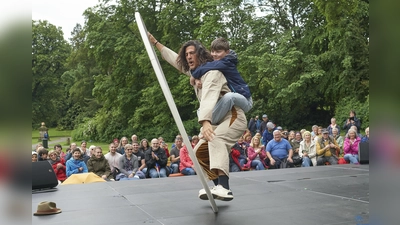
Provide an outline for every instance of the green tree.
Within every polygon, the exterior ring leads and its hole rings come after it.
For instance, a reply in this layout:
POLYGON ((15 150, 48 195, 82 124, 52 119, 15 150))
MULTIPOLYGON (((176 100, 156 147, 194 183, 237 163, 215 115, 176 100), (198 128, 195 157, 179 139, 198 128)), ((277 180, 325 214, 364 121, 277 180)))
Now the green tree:
POLYGON ((64 101, 65 97, 60 77, 65 70, 65 63, 70 51, 70 47, 63 37, 63 33, 60 27, 57 27, 45 21, 36 21, 32 20, 32 103, 32 127, 38 127, 42 121, 46 122, 47 126, 55 126, 59 118, 63 116, 65 109, 64 101))

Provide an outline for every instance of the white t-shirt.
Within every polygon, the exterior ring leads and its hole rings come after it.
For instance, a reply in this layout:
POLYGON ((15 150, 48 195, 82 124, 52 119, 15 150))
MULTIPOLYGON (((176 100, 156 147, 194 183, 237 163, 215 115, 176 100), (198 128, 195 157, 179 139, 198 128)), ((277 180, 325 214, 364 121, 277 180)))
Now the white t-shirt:
POLYGON ((117 152, 116 152, 113 156, 110 152, 106 154, 105 157, 107 160, 110 166, 111 170, 114 170, 115 167, 118 167, 119 163, 120 156, 121 158, 122 156, 121 154, 117 152))

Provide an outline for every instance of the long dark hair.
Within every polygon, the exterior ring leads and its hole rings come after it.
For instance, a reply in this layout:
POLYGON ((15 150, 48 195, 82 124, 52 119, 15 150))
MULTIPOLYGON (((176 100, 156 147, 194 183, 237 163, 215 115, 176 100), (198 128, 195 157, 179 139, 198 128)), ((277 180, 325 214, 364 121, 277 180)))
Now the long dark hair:
POLYGON ((196 54, 199 61, 200 66, 201 65, 207 62, 213 61, 213 59, 209 51, 198 41, 194 40, 191 40, 182 45, 181 49, 179 50, 178 57, 176 61, 179 67, 183 68, 184 72, 190 71, 189 70, 189 65, 187 61, 186 60, 186 48, 190 46, 194 46, 196 50, 196 54))

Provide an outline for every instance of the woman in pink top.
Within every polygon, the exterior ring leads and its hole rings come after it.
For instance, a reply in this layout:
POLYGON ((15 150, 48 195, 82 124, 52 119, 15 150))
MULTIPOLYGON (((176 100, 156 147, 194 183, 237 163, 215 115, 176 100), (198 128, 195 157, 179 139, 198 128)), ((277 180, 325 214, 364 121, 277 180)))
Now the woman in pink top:
POLYGON ((343 146, 344 154, 344 159, 352 164, 359 164, 358 159, 358 146, 360 142, 361 138, 357 136, 357 132, 353 129, 349 129, 344 142, 344 148, 343 146))
POLYGON ((261 146, 260 139, 257 137, 253 137, 253 138, 250 145, 247 150, 248 152, 248 159, 249 157, 248 165, 251 167, 256 169, 257 170, 263 170, 267 167, 264 161, 265 161, 266 155, 265 147, 262 144, 261 146))

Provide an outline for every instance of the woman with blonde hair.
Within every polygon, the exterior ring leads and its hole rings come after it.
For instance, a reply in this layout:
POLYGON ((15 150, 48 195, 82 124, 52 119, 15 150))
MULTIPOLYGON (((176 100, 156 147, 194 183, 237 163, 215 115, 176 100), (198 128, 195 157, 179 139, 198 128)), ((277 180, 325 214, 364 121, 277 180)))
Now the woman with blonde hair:
POLYGON ((262 145, 259 137, 255 136, 256 137, 253 137, 251 142, 250 145, 247 150, 248 152, 248 156, 249 160, 246 166, 247 167, 248 166, 256 169, 257 170, 263 170, 267 167, 264 161, 265 161, 266 155, 265 147, 262 145))
POLYGON ((303 134, 303 140, 300 142, 299 155, 302 159, 302 167, 308 167, 312 165, 315 166, 317 165, 316 158, 316 146, 315 142, 312 138, 312 134, 308 131, 305 131, 303 134))
POLYGON ((62 182, 67 179, 66 170, 66 166, 64 158, 63 158, 59 156, 57 151, 55 150, 51 150, 49 153, 49 163, 51 164, 54 171, 59 182, 62 182))
POLYGON ((125 145, 128 144, 128 138, 126 137, 122 137, 120 140, 120 141, 117 148, 117 152, 121 154, 121 155, 125 154, 125 145))

